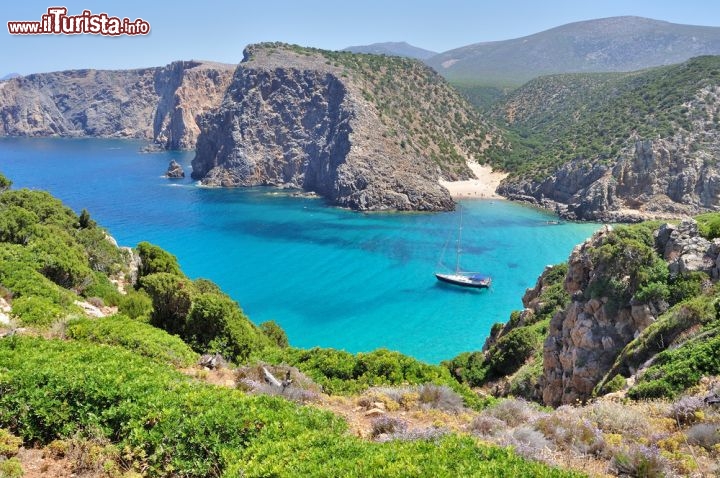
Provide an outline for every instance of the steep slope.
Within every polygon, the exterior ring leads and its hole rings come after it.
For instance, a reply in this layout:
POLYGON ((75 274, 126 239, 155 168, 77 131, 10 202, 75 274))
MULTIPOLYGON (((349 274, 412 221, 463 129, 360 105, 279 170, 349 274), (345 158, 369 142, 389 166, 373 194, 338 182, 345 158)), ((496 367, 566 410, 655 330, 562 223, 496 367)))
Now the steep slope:
POLYGON ((351 46, 342 50, 354 53, 372 54, 404 57, 422 60, 425 60, 437 54, 438 53, 411 45, 406 42, 384 42, 380 43, 375 43, 368 45, 351 46))
POLYGON ((510 40, 479 43, 448 51, 430 58, 426 62, 451 81, 469 81, 518 86, 535 77, 554 73, 630 71, 656 66, 678 63, 698 55, 720 54, 720 28, 676 24, 644 18, 626 16, 576 22, 524 37, 510 40))
POLYGON ((494 116, 511 130, 512 154, 488 152, 494 163, 514 172, 499 189, 500 193, 510 198, 529 201, 553 209, 570 218, 589 220, 624 220, 635 221, 644 217, 691 214, 720 208, 719 172, 716 162, 720 149, 717 127, 720 117, 720 57, 699 57, 682 64, 625 74, 565 75, 538 78, 519 89, 496 109, 494 116))
POLYGON ((446 210, 454 207, 447 191, 437 183, 439 179, 465 179, 473 175, 466 163, 470 160, 484 161, 484 151, 491 142, 500 142, 499 133, 492 128, 438 75, 418 61, 399 58, 316 50, 281 44, 262 44, 249 47, 218 110, 203 116, 192 176, 211 186, 273 185, 300 188, 320 194, 334 204, 360 210, 446 210))
POLYGON ((173 149, 193 148, 199 132, 194 116, 218 105, 232 74, 232 67, 228 65, 188 61, 173 63, 164 67, 117 71, 79 70, 35 74, 0 82, 0 136, 86 136, 142 138, 154 141, 163 147, 173 149))

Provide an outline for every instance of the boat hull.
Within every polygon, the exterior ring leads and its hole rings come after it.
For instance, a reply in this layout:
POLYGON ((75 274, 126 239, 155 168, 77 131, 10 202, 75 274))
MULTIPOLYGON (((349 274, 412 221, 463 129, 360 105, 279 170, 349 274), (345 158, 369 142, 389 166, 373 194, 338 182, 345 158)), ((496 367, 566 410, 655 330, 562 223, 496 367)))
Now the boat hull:
POLYGON ((490 287, 491 281, 489 278, 479 279, 473 279, 469 277, 458 274, 445 274, 435 273, 436 277, 439 281, 463 287, 481 289, 490 287))

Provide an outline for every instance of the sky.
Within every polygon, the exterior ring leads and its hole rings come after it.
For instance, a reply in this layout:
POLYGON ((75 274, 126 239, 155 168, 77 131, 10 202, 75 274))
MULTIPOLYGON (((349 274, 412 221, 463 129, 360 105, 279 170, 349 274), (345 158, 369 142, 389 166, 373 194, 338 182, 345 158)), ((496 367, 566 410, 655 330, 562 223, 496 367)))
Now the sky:
POLYGON ((416 46, 440 52, 478 42, 502 40, 520 37, 572 22, 613 16, 634 15, 683 24, 720 26, 720 3, 715 0, 571 0, 449 0, 445 1, 407 0, 365 0, 361 1, 281 0, 270 1, 210 0, 192 2, 149 0, 75 0, 21 1, 3 1, 0 10, 0 77, 12 72, 22 74, 83 68, 122 69, 165 65, 176 60, 202 59, 236 64, 242 59, 242 51, 247 44, 265 41, 279 41, 332 50, 384 41, 406 41, 416 46), (79 15, 85 10, 133 20, 141 18, 150 24, 150 32, 147 36, 55 35, 11 35, 6 24, 10 21, 39 21, 48 7, 66 6, 70 15, 79 15))

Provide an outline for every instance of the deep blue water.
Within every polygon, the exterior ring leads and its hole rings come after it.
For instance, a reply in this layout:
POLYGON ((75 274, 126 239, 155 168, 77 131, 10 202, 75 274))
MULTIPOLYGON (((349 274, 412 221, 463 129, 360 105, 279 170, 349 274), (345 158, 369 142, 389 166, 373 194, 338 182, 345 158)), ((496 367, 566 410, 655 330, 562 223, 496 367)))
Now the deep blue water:
POLYGON ((387 347, 432 363, 480 348, 493 322, 506 322, 511 311, 523 307, 520 300, 526 288, 532 287, 545 265, 565 261, 574 246, 588 237, 598 226, 590 224, 547 225, 552 217, 537 210, 503 201, 463 201, 463 268, 485 272, 494 277, 491 290, 466 290, 439 283, 434 276, 441 261, 453 268, 455 241, 460 221, 459 213, 358 213, 326 206, 321 199, 300 198, 269 188, 222 190, 197 187, 191 179, 171 180, 162 177, 171 158, 180 162, 189 176, 192 152, 139 153, 142 142, 122 140, 75 139, 25 139, 7 138, 0 140, 0 171, 14 181, 14 186, 48 190, 78 212, 84 208, 123 245, 133 246, 146 239, 176 254, 184 271, 192 278, 205 277, 216 282, 237 301, 256 324, 273 318, 287 330, 292 345, 333 347, 355 352, 387 347))

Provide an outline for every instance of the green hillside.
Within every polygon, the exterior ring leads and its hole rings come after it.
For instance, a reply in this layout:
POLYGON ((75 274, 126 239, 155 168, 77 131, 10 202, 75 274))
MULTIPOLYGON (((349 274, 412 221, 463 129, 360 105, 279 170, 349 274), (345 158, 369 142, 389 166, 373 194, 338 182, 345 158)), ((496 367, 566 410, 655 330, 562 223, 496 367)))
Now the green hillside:
POLYGON ((494 117, 509 129, 512 154, 501 151, 488 153, 493 164, 511 171, 515 176, 541 179, 562 165, 578 157, 607 163, 624 147, 638 139, 671 138, 678 135, 687 136, 698 149, 716 149, 716 135, 714 129, 705 130, 704 124, 720 125, 720 117, 711 114, 718 99, 715 89, 720 80, 720 57, 707 56, 693 59, 682 64, 631 73, 558 75, 538 78, 514 92, 494 110, 494 117), (703 124, 703 129, 698 131, 698 124, 703 124))

